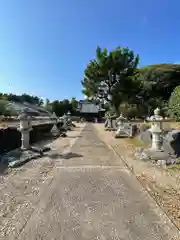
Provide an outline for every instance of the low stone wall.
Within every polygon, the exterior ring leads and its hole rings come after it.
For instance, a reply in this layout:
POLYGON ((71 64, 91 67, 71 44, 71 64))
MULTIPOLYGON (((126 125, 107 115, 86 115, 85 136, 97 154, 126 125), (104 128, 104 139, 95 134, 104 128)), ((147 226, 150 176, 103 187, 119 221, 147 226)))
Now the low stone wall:
MULTIPOLYGON (((5 152, 18 148, 21 146, 21 134, 19 130, 15 127, 6 127, 8 128, 4 128, 0 129, 0 155, 4 153, 5 152)), ((52 129, 54 124, 52 123, 43 123, 41 124, 32 126, 33 130, 30 133, 30 144, 34 143, 43 139, 45 134, 50 133, 52 129)), ((60 123, 57 124, 60 126, 60 123)))
POLYGON ((21 146, 21 133, 16 129, 18 128, 9 127, 8 128, 0 129, 0 154, 2 154, 7 151, 9 151, 13 149, 18 148, 21 146))
POLYGON ((57 117, 54 112, 51 117, 33 116, 29 116, 27 112, 23 111, 18 117, 7 117, 6 121, 2 121, 6 119, 1 116, 1 120, 0 130, 0 156, 4 153, 20 147, 25 150, 25 149, 29 149, 30 145, 36 142, 43 140, 46 133, 46 138, 48 133, 50 133, 54 126, 56 125, 58 135, 59 133, 71 129, 72 121, 70 116, 66 115, 64 115, 61 119, 57 117))

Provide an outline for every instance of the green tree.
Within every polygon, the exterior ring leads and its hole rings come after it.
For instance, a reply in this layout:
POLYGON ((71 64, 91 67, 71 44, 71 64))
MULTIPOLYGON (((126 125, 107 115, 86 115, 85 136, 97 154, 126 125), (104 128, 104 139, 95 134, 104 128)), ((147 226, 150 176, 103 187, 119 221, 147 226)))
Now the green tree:
POLYGON ((51 103, 52 111, 53 113, 54 111, 56 115, 59 116, 61 115, 60 108, 60 102, 57 100, 56 100, 51 103))
POLYGON ((120 103, 124 98, 127 93, 131 95, 130 90, 131 92, 133 82, 133 78, 136 71, 139 60, 139 56, 134 54, 134 52, 128 48, 124 48, 118 47, 114 50, 109 52, 106 48, 104 49, 97 47, 96 51, 96 55, 95 59, 91 60, 86 68, 84 72, 84 78, 82 82, 83 89, 83 93, 89 97, 96 99, 101 99, 106 102, 107 102, 113 107, 117 110, 120 103))
POLYGON ((168 109, 169 113, 171 116, 172 117, 178 120, 180 120, 180 85, 176 87, 172 93, 170 99, 169 98, 168 109))
POLYGON ((52 111, 52 107, 49 99, 46 99, 44 105, 45 109, 51 112, 52 111))
POLYGON ((171 95, 171 94, 176 86, 180 85, 180 65, 176 64, 154 64, 156 65, 152 65, 144 67, 140 69, 139 70, 139 78, 142 83, 142 87, 140 92, 139 90, 139 95, 141 95, 145 101, 149 101, 147 100, 152 99, 159 101, 159 103, 163 103, 168 101, 171 95))

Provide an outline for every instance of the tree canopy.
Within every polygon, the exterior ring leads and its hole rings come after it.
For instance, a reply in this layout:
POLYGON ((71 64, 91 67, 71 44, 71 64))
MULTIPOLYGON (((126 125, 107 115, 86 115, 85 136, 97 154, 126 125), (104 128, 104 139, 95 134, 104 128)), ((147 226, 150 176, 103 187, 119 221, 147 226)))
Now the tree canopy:
POLYGON ((133 80, 134 75, 136 71, 139 60, 139 56, 134 54, 134 52, 128 48, 122 48, 118 46, 115 50, 109 52, 106 48, 102 49, 99 45, 96 50, 96 54, 95 58, 91 60, 84 71, 84 78, 82 82, 83 89, 83 93, 89 97, 96 99, 102 99, 102 100, 110 103, 117 109, 118 106, 122 99, 128 95, 129 91, 134 89, 132 86, 134 85, 133 80))
POLYGON ((180 85, 180 64, 156 64, 139 68, 138 69, 139 57, 138 55, 128 48, 122 48, 118 46, 115 50, 109 51, 105 48, 103 49, 98 46, 96 50, 95 58, 90 60, 84 71, 84 78, 82 82, 83 89, 83 93, 89 97, 95 99, 100 99, 103 101, 111 103, 110 108, 115 107, 116 111, 122 109, 126 110, 124 106, 129 106, 128 108, 135 113, 135 109, 137 109, 136 114, 147 115, 151 114, 152 110, 157 107, 164 108, 168 105, 169 98, 176 87, 180 85))
MULTIPOLYGON (((135 53, 129 48, 123 48, 119 46, 113 50, 109 51, 105 48, 102 48, 98 46, 95 52, 95 57, 91 59, 84 70, 84 77, 82 81, 83 92, 87 97, 103 104, 106 110, 116 111, 117 113, 122 112, 128 116, 145 116, 150 115, 154 108, 159 107, 164 109, 165 114, 180 117, 179 114, 180 110, 179 99, 180 73, 180 64, 169 64, 165 63, 161 64, 155 64, 139 68, 139 55, 135 53)), ((74 98, 68 99, 51 101, 48 99, 44 100, 36 96, 32 96, 25 93, 21 95, 0 93, 0 114, 6 115, 10 114, 5 107, 8 101, 18 102, 21 103, 26 102, 44 107, 51 112, 55 112, 57 116, 61 116, 69 111, 73 114, 77 114, 76 110, 79 102, 74 98)))

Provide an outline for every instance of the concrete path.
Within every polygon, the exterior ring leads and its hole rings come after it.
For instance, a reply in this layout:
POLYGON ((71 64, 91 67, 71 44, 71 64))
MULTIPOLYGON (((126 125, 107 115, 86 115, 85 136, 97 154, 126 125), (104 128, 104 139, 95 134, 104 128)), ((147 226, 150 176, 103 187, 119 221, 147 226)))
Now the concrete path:
POLYGON ((72 147, 72 155, 64 159, 54 158, 56 169, 52 181, 46 188, 40 199, 37 203, 36 207, 16 238, 12 237, 3 239, 40 240, 58 240, 112 240, 170 240, 171 238, 167 236, 165 229, 169 231, 168 225, 164 226, 164 220, 163 216, 158 216, 159 212, 157 208, 132 174, 128 172, 122 162, 98 137, 92 124, 88 124, 84 129, 72 147))

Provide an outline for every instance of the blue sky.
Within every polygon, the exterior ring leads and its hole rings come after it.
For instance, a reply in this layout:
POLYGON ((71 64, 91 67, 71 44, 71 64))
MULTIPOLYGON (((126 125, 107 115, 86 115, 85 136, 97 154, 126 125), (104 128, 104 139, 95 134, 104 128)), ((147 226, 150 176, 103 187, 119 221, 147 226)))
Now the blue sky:
POLYGON ((178 0, 106 0, 27 0, 0 0, 0 92, 11 92, 19 94, 24 92, 53 100, 73 97, 82 98, 80 81, 83 79, 83 72, 90 59, 94 57, 96 46, 106 47, 110 50, 114 48, 118 45, 127 46, 140 55, 140 66, 156 63, 163 63, 168 62, 173 63, 180 62, 180 13, 179 15, 180 3, 178 0))

